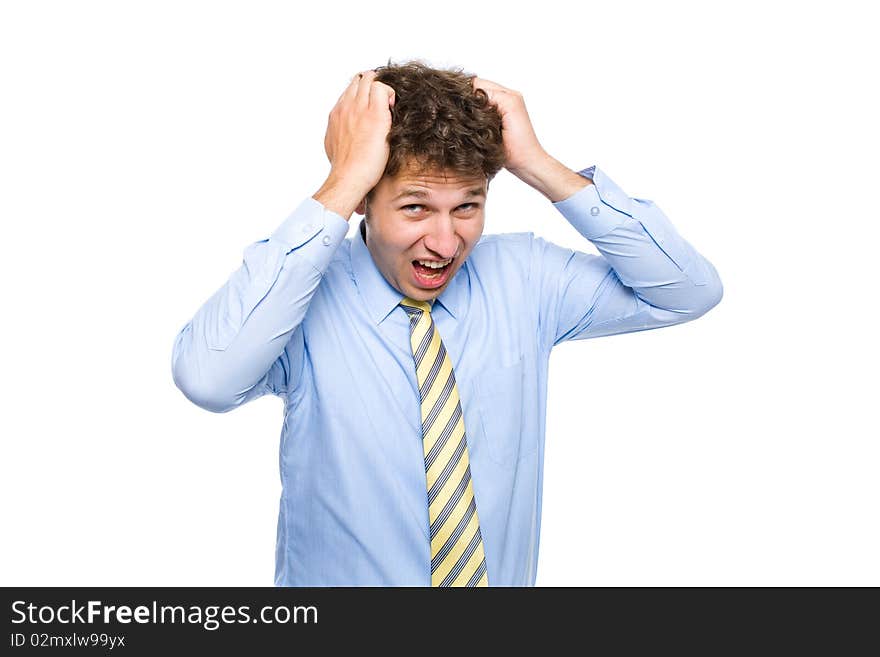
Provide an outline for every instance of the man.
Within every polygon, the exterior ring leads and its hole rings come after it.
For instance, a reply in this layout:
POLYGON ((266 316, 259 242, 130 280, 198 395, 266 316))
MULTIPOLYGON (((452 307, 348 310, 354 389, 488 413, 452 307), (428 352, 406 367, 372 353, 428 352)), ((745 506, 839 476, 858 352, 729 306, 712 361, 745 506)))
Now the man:
POLYGON ((629 198, 596 166, 576 174, 546 154, 535 135, 521 95, 492 82, 455 71, 435 70, 419 62, 390 64, 354 77, 330 114, 324 145, 332 167, 326 182, 268 238, 248 246, 241 266, 178 334, 173 349, 173 380, 191 401, 213 412, 225 412, 270 392, 286 401, 279 457, 282 487, 277 539, 275 584, 301 586, 392 585, 431 586, 535 585, 540 527, 548 357, 559 342, 656 328, 695 320, 721 301, 722 285, 714 267, 684 240, 653 202, 629 198), (602 255, 564 249, 529 233, 482 236, 489 182, 502 166, 544 195, 602 255), (353 238, 345 239, 353 212, 365 215, 353 238))

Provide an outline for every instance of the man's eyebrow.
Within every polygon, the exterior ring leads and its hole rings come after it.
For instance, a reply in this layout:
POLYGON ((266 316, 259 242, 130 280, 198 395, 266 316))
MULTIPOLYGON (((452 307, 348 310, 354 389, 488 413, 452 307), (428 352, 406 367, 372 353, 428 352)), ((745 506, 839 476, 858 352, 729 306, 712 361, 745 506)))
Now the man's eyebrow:
MULTIPOLYGON (((412 197, 422 199, 429 199, 430 194, 424 190, 417 188, 405 188, 396 196, 391 200, 394 202, 406 197, 412 197)), ((486 197, 485 191, 481 188, 473 188, 465 192, 465 198, 482 197, 486 197)))

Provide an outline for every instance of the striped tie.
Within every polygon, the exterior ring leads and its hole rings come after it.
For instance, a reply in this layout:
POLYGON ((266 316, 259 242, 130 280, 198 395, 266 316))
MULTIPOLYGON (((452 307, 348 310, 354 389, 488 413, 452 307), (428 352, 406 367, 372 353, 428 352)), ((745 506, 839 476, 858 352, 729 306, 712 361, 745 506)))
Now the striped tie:
POLYGON ((472 486, 463 416, 451 362, 431 317, 430 303, 404 298, 400 304, 409 315, 411 340, 421 401, 421 413, 430 527, 432 586, 488 586, 484 549, 472 486))

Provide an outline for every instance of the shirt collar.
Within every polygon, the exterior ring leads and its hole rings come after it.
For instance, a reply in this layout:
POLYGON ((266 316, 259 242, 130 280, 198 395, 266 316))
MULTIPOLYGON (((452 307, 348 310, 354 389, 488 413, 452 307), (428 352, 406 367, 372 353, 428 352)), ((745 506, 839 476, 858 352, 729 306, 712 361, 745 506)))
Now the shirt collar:
MULTIPOLYGON (((362 219, 352 240, 351 255, 352 269, 356 284, 361 295, 365 300, 370 316, 377 324, 382 322, 405 297, 389 283, 374 262, 365 241, 366 223, 362 219)), ((436 301, 451 315, 453 319, 457 319, 459 312, 463 285, 466 285, 466 272, 467 262, 465 262, 436 301)))

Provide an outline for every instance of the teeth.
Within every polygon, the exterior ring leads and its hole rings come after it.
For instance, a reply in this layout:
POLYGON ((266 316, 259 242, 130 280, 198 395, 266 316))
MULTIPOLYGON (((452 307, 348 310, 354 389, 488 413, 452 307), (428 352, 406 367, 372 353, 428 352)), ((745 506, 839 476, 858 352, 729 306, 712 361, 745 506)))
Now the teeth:
POLYGON ((447 265, 451 262, 451 259, 445 261, 439 262, 433 262, 418 260, 417 262, 422 265, 434 269, 439 269, 447 265))

